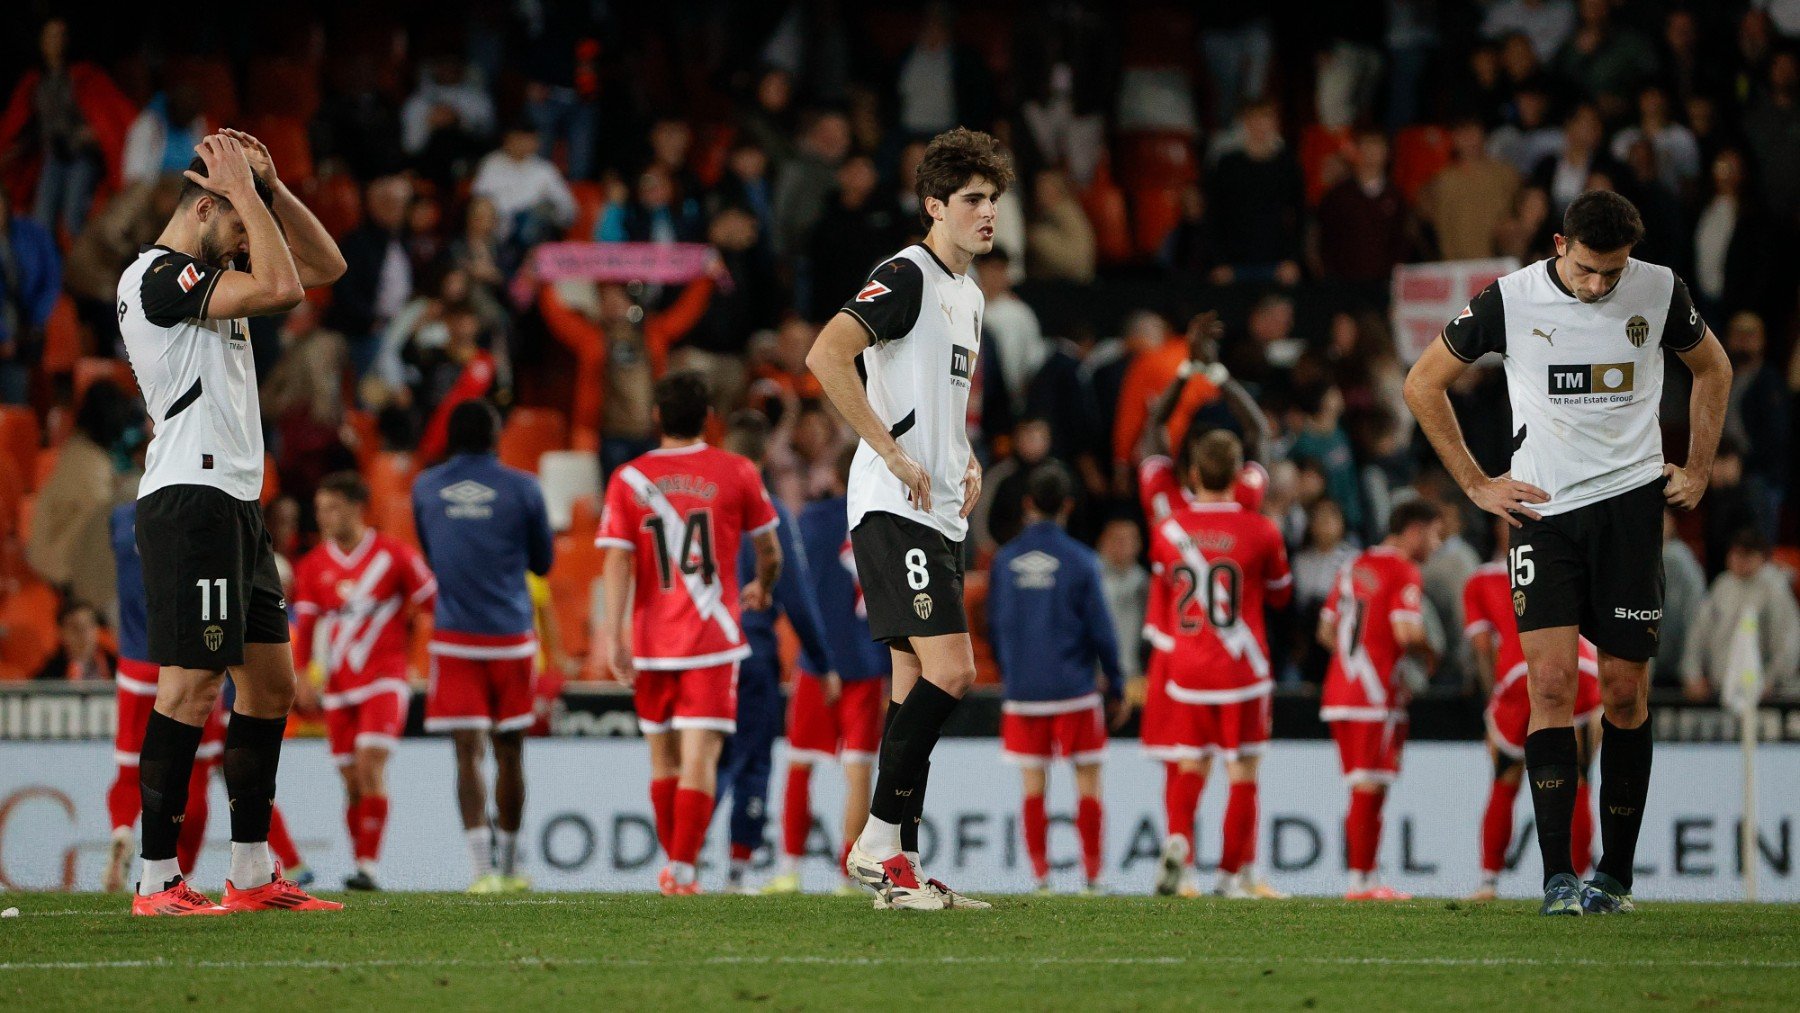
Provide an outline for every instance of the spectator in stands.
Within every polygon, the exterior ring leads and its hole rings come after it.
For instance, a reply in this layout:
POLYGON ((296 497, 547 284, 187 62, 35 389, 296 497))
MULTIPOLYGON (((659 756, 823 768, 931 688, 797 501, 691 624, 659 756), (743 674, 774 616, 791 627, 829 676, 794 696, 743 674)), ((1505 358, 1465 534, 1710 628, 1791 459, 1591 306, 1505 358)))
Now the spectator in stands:
POLYGON ((1253 305, 1242 331, 1229 335, 1223 347, 1221 360, 1228 368, 1232 377, 1244 384, 1261 404, 1279 406, 1287 396, 1292 373, 1304 349, 1304 343, 1293 335, 1294 307, 1292 299, 1278 291, 1263 294, 1253 305))
POLYGON ((1165 239, 1158 257, 1176 278, 1194 283, 1229 284, 1232 269, 1223 263, 1219 237, 1204 192, 1198 184, 1191 183, 1182 188, 1180 219, 1165 239))
POLYGON ((191 161, 195 146, 209 131, 197 89, 191 83, 178 82, 154 94, 133 122, 126 137, 121 174, 124 184, 128 186, 152 181, 161 176, 182 173, 191 161))
MULTIPOLYGON (((1791 222, 1800 211, 1800 173, 1791 170, 1800 163, 1800 55, 1784 50, 1774 54, 1768 65, 1767 88, 1761 97, 1743 116, 1743 128, 1751 151, 1757 163, 1762 203, 1767 212, 1784 222, 1791 222)), ((1792 233, 1791 225, 1783 232, 1792 233)))
POLYGON ((472 185, 472 192, 493 202, 504 233, 513 244, 523 249, 559 234, 573 222, 577 209, 573 195, 556 165, 538 153, 539 135, 532 126, 516 124, 505 133, 501 147, 482 158, 472 185))
POLYGON ((1499 255, 1517 258, 1522 264, 1555 256, 1554 236, 1560 229, 1560 223, 1550 217, 1550 200, 1546 190, 1537 186, 1523 186, 1515 195, 1512 211, 1497 230, 1496 245, 1499 255))
POLYGON ((1632 256, 1643 261, 1669 267, 1685 278, 1691 274, 1688 260, 1692 247, 1681 197, 1660 175, 1654 146, 1648 137, 1639 136, 1630 147, 1623 165, 1623 174, 1611 180, 1611 187, 1626 196, 1639 210, 1645 229, 1644 239, 1633 250, 1632 256))
POLYGON ((415 278, 431 276, 446 269, 447 245, 443 230, 442 208, 436 199, 423 193, 416 193, 409 204, 406 218, 405 245, 415 278))
POLYGON ((700 372, 705 377, 717 410, 723 418, 742 403, 747 379, 745 355, 752 333, 776 326, 788 304, 755 215, 742 205, 725 205, 715 214, 707 228, 707 236, 719 257, 719 280, 703 316, 677 347, 675 361, 677 370, 700 372))
POLYGON ((1116 72, 1106 39, 1106 24, 1099 11, 1071 5, 1037 10, 1022 18, 1014 36, 1012 76, 1021 98, 1020 117, 1024 130, 1014 157, 1031 158, 1043 166, 1064 166, 1079 186, 1089 183, 1106 153, 1106 116, 1116 72))
POLYGON ((1313 270, 1321 277, 1386 287, 1394 266, 1404 259, 1408 246, 1408 226, 1406 204, 1387 176, 1389 145, 1386 135, 1375 129, 1358 130, 1352 174, 1331 187, 1323 196, 1317 210, 1312 253, 1313 270))
POLYGON ((1039 173, 1033 184, 1032 212, 1027 232, 1027 275, 1037 281, 1066 281, 1084 284, 1092 282, 1095 276, 1096 246, 1094 231, 1079 201, 1071 190, 1068 176, 1060 170, 1047 169, 1039 173))
POLYGON ((1486 128, 1493 128, 1503 122, 1509 106, 1510 90, 1503 76, 1498 45, 1491 43, 1483 43, 1468 49, 1466 69, 1457 77, 1449 106, 1461 114, 1474 117, 1486 128))
POLYGON ((59 649, 47 659, 34 676, 37 680, 60 679, 79 681, 110 682, 114 676, 118 660, 116 654, 102 644, 99 636, 101 617, 95 607, 79 600, 70 600, 61 607, 58 614, 59 649))
POLYGON ((499 218, 492 201, 483 197, 471 197, 465 208, 462 231, 448 245, 449 266, 466 272, 471 281, 499 300, 509 278, 518 265, 511 250, 504 244, 499 218))
POLYGON ((1201 25, 1201 50, 1204 64, 1211 78, 1212 122, 1215 128, 1231 123, 1245 100, 1260 100, 1269 93, 1268 79, 1274 40, 1268 15, 1252 6, 1221 4, 1205 6, 1194 12, 1201 25))
POLYGON ((1345 426, 1362 459, 1375 463, 1403 452, 1412 426, 1411 412, 1405 408, 1403 391, 1405 372, 1399 364, 1388 325, 1379 313, 1340 311, 1332 316, 1326 357, 1331 379, 1343 395, 1345 407, 1345 426))
POLYGON ((1522 177, 1531 173, 1542 160, 1556 154, 1563 145, 1563 132, 1550 120, 1551 96, 1546 82, 1535 80, 1522 85, 1512 96, 1511 115, 1506 122, 1491 132, 1488 141, 1488 154, 1514 168, 1522 177))
POLYGON ((1623 175, 1602 147, 1603 123, 1599 112, 1593 104, 1581 104, 1568 114, 1564 125, 1562 150, 1558 154, 1544 157, 1530 175, 1530 184, 1544 188, 1551 198, 1553 217, 1559 222, 1568 205, 1589 187, 1591 174, 1598 171, 1617 179, 1623 175))
POLYGON ((707 211, 716 217, 724 208, 735 206, 746 209, 755 216, 760 243, 767 245, 774 228, 774 190, 771 177, 769 156, 763 147, 755 141, 739 137, 728 151, 723 176, 708 197, 707 211))
POLYGON ((1486 136, 1479 120, 1465 115, 1451 129, 1452 161, 1419 192, 1420 215, 1432 228, 1441 260, 1481 259, 1495 255, 1500 227, 1510 213, 1520 181, 1517 171, 1488 154, 1485 146, 1486 136))
POLYGON ((432 463, 442 459, 446 450, 449 417, 457 406, 470 401, 493 398, 500 365, 494 355, 482 346, 487 333, 483 331, 480 317, 469 311, 447 316, 448 340, 441 350, 420 356, 418 364, 422 379, 415 389, 415 404, 427 420, 416 455, 421 462, 432 463))
POLYGON ((1614 135, 1610 151, 1617 161, 1628 162, 1630 149, 1640 138, 1648 140, 1652 148, 1657 177, 1673 192, 1684 193, 1695 183, 1702 168, 1698 143, 1690 129, 1671 118, 1668 96, 1660 85, 1649 84, 1640 89, 1637 100, 1638 121, 1614 135))
POLYGON ((1763 319, 1751 312, 1739 312, 1732 317, 1724 341, 1734 369, 1725 425, 1726 429, 1739 435, 1746 449, 1744 471, 1753 488, 1766 499, 1758 511, 1767 523, 1763 532, 1773 538, 1775 521, 1779 518, 1793 464, 1790 437, 1790 419, 1793 403, 1782 377, 1766 360, 1766 334, 1763 319))
POLYGON ((770 486, 789 508, 800 508, 810 501, 829 495, 836 480, 837 459, 848 441, 845 427, 838 422, 830 407, 819 399, 802 402, 792 424, 784 417, 781 426, 789 435, 772 446, 765 471, 770 486))
POLYGON ((1555 58, 1564 44, 1574 33, 1576 26, 1576 12, 1573 0, 1502 0, 1487 7, 1480 30, 1486 38, 1500 40, 1517 32, 1529 38, 1539 60, 1546 63, 1555 58))
POLYGON ((345 441, 344 379, 348 372, 348 353, 344 336, 321 326, 319 309, 311 301, 303 301, 282 319, 280 330, 281 355, 277 365, 262 382, 260 390, 261 413, 278 435, 275 454, 280 489, 309 504, 321 478, 335 471, 356 468, 356 458, 345 441))
POLYGON ((1578 0, 1577 8, 1579 23, 1574 34, 1557 53, 1554 65, 1560 75, 1572 81, 1610 117, 1616 117, 1627 108, 1628 97, 1657 71, 1657 51, 1651 41, 1630 25, 1615 22, 1612 0, 1578 0))
POLYGON ((62 265, 57 246, 48 229, 38 222, 13 214, 5 188, 0 185, 0 404, 26 404, 29 393, 31 371, 41 358, 45 328, 54 309, 62 282, 62 265))
MULTIPOLYGON (((1342 509, 1334 500, 1324 497, 1315 502, 1306 513, 1304 547, 1291 558, 1294 583, 1293 607, 1297 613, 1292 628, 1301 632, 1316 629, 1319 615, 1331 592, 1339 570, 1359 553, 1358 544, 1348 539, 1342 509)), ((1283 654, 1298 647, 1302 656, 1296 660, 1305 680, 1316 684, 1322 681, 1329 657, 1316 639, 1302 635, 1294 645, 1271 643, 1271 650, 1283 654)))
POLYGON ((468 177, 477 158, 490 147, 496 126, 494 103, 488 91, 476 80, 469 64, 456 53, 441 53, 430 58, 420 72, 418 84, 401 108, 402 146, 418 172, 442 185, 468 177))
POLYGON ((1661 556, 1664 575, 1663 617, 1661 623, 1653 678, 1657 686, 1674 688, 1682 686, 1681 668, 1690 626, 1700 609, 1707 590, 1705 574, 1691 547, 1678 535, 1674 510, 1664 509, 1661 556))
POLYGON ((1521 89, 1534 86, 1545 87, 1543 80, 1547 75, 1529 36, 1519 31, 1499 40, 1499 60, 1507 90, 1515 94, 1521 89))
POLYGON ((840 111, 823 110, 809 114, 796 155, 782 166, 778 175, 774 205, 776 229, 773 239, 776 253, 786 258, 802 253, 814 226, 824 211, 827 199, 837 184, 837 170, 851 151, 848 120, 840 111))
POLYGON ((705 241, 706 222, 698 196, 680 194, 668 170, 659 164, 651 164, 638 175, 635 193, 629 201, 623 200, 623 188, 615 188, 596 225, 592 239, 605 242, 632 242, 685 243, 705 241))
POLYGON ((1022 406, 1027 401, 1030 385, 1050 353, 1050 344, 1045 340, 1036 312, 1014 293, 1009 269, 1010 259, 1004 251, 997 250, 980 261, 978 278, 985 300, 985 309, 982 317, 983 343, 981 369, 992 371, 1000 381, 1004 394, 1013 406, 1022 406))
POLYGON ((525 90, 526 113, 537 136, 538 154, 547 160, 553 157, 561 144, 569 179, 588 180, 595 178, 598 132, 600 123, 601 49, 587 4, 549 4, 518 7, 525 30, 526 58, 521 64, 530 74, 525 90))
POLYGON ((1703 515, 1704 561, 1709 578, 1715 577, 1725 569, 1731 539, 1744 527, 1766 532, 1767 524, 1762 512, 1766 499, 1745 473, 1744 460, 1746 447, 1738 435, 1727 432, 1722 435, 1716 452, 1703 515))
POLYGON ((1112 453, 1115 489, 1129 489, 1135 478, 1135 468, 1144 427, 1150 423, 1150 406, 1174 381, 1181 366, 1189 358, 1190 350, 1186 334, 1172 330, 1163 316, 1151 311, 1141 311, 1131 317, 1125 337, 1130 359, 1122 375, 1112 433, 1112 453))
POLYGON ((697 205, 704 194, 704 187, 692 166, 692 154, 694 139, 694 128, 686 118, 664 115, 652 124, 647 136, 650 158, 647 166, 659 169, 664 173, 673 189, 672 200, 685 203, 691 201, 697 205))
POLYGON ((68 60, 69 28, 65 19, 54 16, 43 23, 38 39, 39 64, 21 76, 0 119, 0 161, 15 162, 29 147, 35 147, 38 165, 32 215, 48 230, 60 225, 69 238, 81 232, 97 185, 104 179, 117 186, 125 137, 138 111, 102 68, 92 62, 68 60), (27 127, 35 128, 32 143, 22 139, 27 127))
POLYGON ((767 67, 761 71, 756 84, 751 108, 741 115, 739 121, 739 132, 765 152, 777 178, 787 162, 797 154, 794 138, 797 125, 792 107, 793 91, 792 76, 788 70, 777 67, 767 67))
POLYGON ((329 90, 314 126, 315 155, 321 159, 340 158, 358 180, 371 180, 405 171, 408 161, 402 145, 402 130, 397 102, 384 86, 391 57, 387 52, 361 51, 334 60, 333 88, 329 90))
MULTIPOLYGON (((1425 482, 1427 498, 1438 505, 1443 519, 1445 535, 1443 542, 1421 567, 1424 594, 1449 634, 1437 668, 1432 674, 1435 684, 1458 692, 1476 693, 1480 690, 1476 673, 1468 657, 1465 639, 1456 633, 1464 628, 1463 590, 1470 576, 1484 561, 1483 555, 1463 537, 1464 514, 1459 504, 1464 498, 1451 482, 1425 482)), ((1443 472, 1433 471, 1431 475, 1441 476, 1443 472)))
POLYGON ((376 359, 381 346, 379 337, 413 297, 415 279, 405 243, 406 217, 413 189, 404 177, 392 176, 374 180, 366 189, 364 223, 343 237, 338 245, 348 266, 343 277, 333 286, 327 324, 347 338, 352 368, 358 377, 367 372, 376 359))
POLYGON ((1743 623, 1751 618, 1756 622, 1755 661, 1761 665, 1764 699, 1790 699, 1800 695, 1800 614, 1788 576, 1771 563, 1769 541, 1758 529, 1744 528, 1735 533, 1730 541, 1726 569, 1716 577, 1690 628, 1680 667, 1689 700, 1710 700, 1734 675, 1739 660, 1734 648, 1743 623))
POLYGON ((970 525, 977 552, 987 552, 1012 540, 1024 527, 1026 490, 1031 475, 1039 465, 1051 458, 1051 429, 1047 420, 1034 418, 1022 421, 1013 435, 1011 455, 990 467, 984 477, 982 497, 971 517, 970 525))
POLYGON ((1102 590, 1120 648, 1121 664, 1126 680, 1136 679, 1144 673, 1139 647, 1146 616, 1150 575, 1139 561, 1142 550, 1142 535, 1135 521, 1128 518, 1113 518, 1103 527, 1095 545, 1099 559, 1102 590))
MULTIPOLYGON (((923 240, 924 232, 923 223, 926 217, 916 190, 917 171, 929 144, 923 140, 912 140, 903 145, 898 155, 897 168, 890 191, 891 198, 899 209, 903 220, 910 228, 909 238, 915 241, 923 240)), ((1006 214, 1022 215, 1023 206, 1015 201, 1016 211, 1009 209, 1006 214)))
POLYGON ((1761 309, 1767 296, 1769 225, 1760 209, 1755 190, 1748 185, 1744 155, 1735 148, 1721 150, 1712 161, 1710 175, 1712 192, 1699 213, 1693 239, 1693 272, 1690 276, 1693 297, 1704 317, 1716 324, 1737 311, 1761 309))
POLYGON ((1297 461, 1316 461, 1325 478, 1325 493, 1341 505, 1347 529, 1362 535, 1368 534, 1358 472, 1350 443, 1340 424, 1344 401, 1337 388, 1328 384, 1318 384, 1295 391, 1295 405, 1300 417, 1287 456, 1297 461))
POLYGON ((1299 164, 1283 144, 1275 104, 1262 100, 1246 107, 1242 117, 1243 147, 1221 155, 1205 185, 1220 238, 1222 262, 1230 268, 1230 281, 1274 281, 1291 287, 1300 280, 1302 185, 1299 164))
MULTIPOLYGON (((93 334, 95 351, 110 354, 118 342, 117 283, 125 267, 137 256, 141 247, 154 241, 175 211, 184 179, 176 174, 137 184, 113 196, 99 213, 91 217, 69 253, 65 266, 63 286, 74 300, 78 316, 93 334)), ((5 196, 0 193, 0 206, 4 206, 5 196)))
POLYGON ((968 47, 957 45, 953 31, 951 5, 944 3, 927 4, 917 38, 900 61, 895 86, 899 100, 898 118, 901 129, 912 137, 930 137, 959 125, 983 131, 991 126, 993 88, 981 56, 968 47))
POLYGON ((105 605, 114 598, 111 544, 106 535, 108 516, 113 506, 135 491, 135 484, 123 474, 133 466, 132 451, 146 440, 143 416, 135 402, 114 382, 100 379, 89 386, 76 414, 74 430, 62 443, 52 470, 38 493, 30 535, 24 547, 26 561, 42 580, 60 590, 73 592, 83 600, 105 605))
POLYGON ((860 154, 849 157, 837 168, 837 189, 813 227, 804 250, 807 267, 803 274, 808 291, 802 308, 810 320, 818 323, 829 319, 862 286, 872 267, 902 244, 899 212, 878 192, 879 180, 872 158, 860 154))

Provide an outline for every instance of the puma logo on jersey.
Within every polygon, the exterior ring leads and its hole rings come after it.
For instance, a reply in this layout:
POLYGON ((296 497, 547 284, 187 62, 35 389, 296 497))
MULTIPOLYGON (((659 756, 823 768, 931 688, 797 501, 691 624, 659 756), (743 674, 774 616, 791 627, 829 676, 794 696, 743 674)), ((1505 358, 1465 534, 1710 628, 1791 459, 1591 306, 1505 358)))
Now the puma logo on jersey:
POLYGON ((1542 337, 1553 346, 1553 338, 1556 328, 1552 328, 1549 333, 1537 328, 1533 328, 1532 331, 1533 336, 1542 337))
POLYGON ((184 292, 190 291, 203 279, 203 273, 198 270, 195 264, 189 263, 184 268, 178 277, 178 283, 184 292))
POLYGON ((878 281, 870 280, 856 296, 856 302, 871 302, 883 295, 889 294, 892 290, 878 281))

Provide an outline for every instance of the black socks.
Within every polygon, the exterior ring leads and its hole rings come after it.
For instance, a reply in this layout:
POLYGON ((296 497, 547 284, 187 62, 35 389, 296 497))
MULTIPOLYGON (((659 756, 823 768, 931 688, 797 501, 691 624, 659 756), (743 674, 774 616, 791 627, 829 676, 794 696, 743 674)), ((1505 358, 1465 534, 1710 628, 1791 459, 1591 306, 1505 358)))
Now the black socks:
POLYGON ((917 853, 921 850, 918 841, 931 763, 927 760, 919 774, 913 794, 909 798, 909 804, 906 808, 905 816, 900 825, 901 848, 903 852, 917 853))
POLYGON ((1603 719, 1603 733, 1600 754, 1599 822, 1602 840, 1602 856, 1596 867, 1598 871, 1611 877, 1628 890, 1631 885, 1636 846, 1643 819, 1652 766, 1653 740, 1647 716, 1645 722, 1636 728, 1622 729, 1603 719))
POLYGON ((184 724, 152 709, 139 758, 139 773, 142 802, 142 857, 148 860, 171 860, 177 857, 177 843, 187 803, 189 782, 203 728, 184 724))
POLYGON ((276 784, 276 776, 286 717, 267 719, 249 717, 233 711, 227 731, 222 760, 222 766, 230 803, 231 841, 238 843, 254 843, 267 841, 276 784))
POLYGON ((1566 726, 1539 730, 1528 735, 1525 745, 1526 771, 1535 813, 1536 830, 1542 859, 1544 882, 1559 874, 1574 874, 1571 855, 1572 820, 1577 796, 1577 783, 1580 770, 1575 730, 1566 726))
POLYGON ((882 746, 880 766, 870 810, 872 816, 885 822, 900 825, 904 836, 909 825, 913 827, 910 839, 916 846, 917 832, 913 819, 919 812, 917 805, 922 800, 925 774, 929 758, 944 724, 960 701, 924 678, 916 682, 904 703, 891 710, 882 746))

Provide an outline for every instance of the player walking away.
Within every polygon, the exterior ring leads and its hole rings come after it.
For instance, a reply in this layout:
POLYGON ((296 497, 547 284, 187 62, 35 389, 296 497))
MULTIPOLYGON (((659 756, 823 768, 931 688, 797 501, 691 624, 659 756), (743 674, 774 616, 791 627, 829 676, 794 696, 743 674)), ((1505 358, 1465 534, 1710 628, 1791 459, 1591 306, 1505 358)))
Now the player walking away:
POLYGON ((447 461, 420 474, 412 487, 412 505, 419 542, 438 581, 434 630, 427 648, 431 670, 425 718, 426 731, 451 733, 455 749, 457 798, 472 861, 472 893, 496 893, 530 889, 521 873, 517 844, 525 797, 523 739, 535 719, 533 686, 538 648, 527 574, 546 575, 553 561, 552 536, 542 492, 534 476, 502 465, 494 454, 501 420, 492 404, 477 398, 453 409, 447 427, 447 461), (490 742, 495 760, 494 810, 490 818, 482 761, 490 742))
POLYGON ((1059 755, 1073 763, 1078 799, 1075 824, 1081 844, 1084 892, 1099 894, 1103 855, 1103 812, 1101 777, 1109 714, 1115 728, 1127 715, 1123 703, 1123 678, 1116 633, 1105 603, 1097 554, 1063 531, 1072 507, 1073 481, 1062 465, 1049 461, 1028 475, 1025 509, 1026 527, 994 556, 988 604, 990 639, 1003 679, 1002 738, 1003 758, 1021 768, 1023 835, 1039 893, 1049 893, 1048 822, 1045 801, 1049 763, 1059 755))
POLYGON ((915 188, 929 230, 924 240, 882 263, 821 332, 806 360, 827 395, 860 438, 846 501, 852 542, 867 599, 872 637, 893 651, 893 691, 869 819, 847 857, 846 871, 877 893, 877 904, 928 910, 975 905, 919 875, 917 836, 929 775, 929 758, 945 722, 976 676, 962 596, 963 549, 968 517, 979 499, 982 472, 967 440, 967 406, 981 338, 982 292, 966 272, 974 257, 991 251, 999 199, 1014 178, 1010 160, 992 136, 959 128, 933 138, 918 168, 915 188))
POLYGON ((1691 510, 1705 493, 1729 392, 1732 371, 1724 351, 1694 308, 1686 286, 1671 270, 1630 257, 1644 230, 1635 206, 1611 191, 1589 191, 1570 204, 1555 242, 1558 255, 1508 274, 1479 293, 1417 361, 1406 380, 1407 401, 1450 473, 1479 508, 1505 517, 1512 527, 1509 559, 1512 599, 1528 670, 1531 717, 1524 751, 1545 875, 1544 915, 1629 912, 1633 862, 1649 786, 1652 746, 1647 704, 1650 658, 1656 653, 1663 587, 1659 546, 1663 504, 1691 510), (1592 879, 1582 884, 1570 863, 1571 826, 1579 782, 1579 756, 1573 723, 1578 689, 1578 635, 1596 644, 1604 709, 1599 800, 1603 853, 1592 879), (1511 471, 1497 478, 1486 476, 1467 449, 1445 392, 1467 365, 1489 351, 1503 354, 1515 432, 1511 471), (1675 351, 1694 373, 1686 467, 1664 462, 1658 421, 1665 348, 1675 351))
POLYGON ((726 737, 736 729, 738 668, 752 651, 741 626, 740 608, 767 609, 782 568, 777 515, 755 465, 742 456, 708 446, 702 438, 711 413, 709 391, 698 373, 680 372, 662 378, 655 390, 660 446, 617 468, 609 479, 597 543, 606 550, 603 567, 605 610, 602 638, 612 675, 634 692, 634 705, 651 754, 651 797, 659 840, 670 862, 657 877, 664 895, 699 894, 695 865, 713 812, 719 762, 726 737), (740 542, 748 535, 755 547, 756 578, 740 590, 737 571, 740 542))
POLYGON ((115 674, 117 711, 115 739, 116 776, 106 796, 113 837, 102 885, 108 893, 124 889, 135 838, 134 830, 141 808, 139 758, 148 721, 158 690, 159 667, 147 660, 147 608, 143 585, 141 558, 137 550, 135 528, 137 505, 135 501, 115 506, 109 518, 111 543, 114 551, 119 622, 118 631, 119 664, 115 674))
POLYGON ((122 274, 117 290, 121 335, 155 425, 139 490, 137 533, 147 595, 147 659, 161 667, 155 707, 148 718, 140 758, 144 864, 133 913, 185 915, 271 909, 334 910, 342 905, 314 899, 281 875, 267 845, 281 743, 295 691, 287 619, 272 547, 257 503, 263 482, 262 426, 246 317, 284 313, 299 303, 306 287, 329 284, 342 274, 345 263, 326 230, 280 181, 266 147, 245 133, 227 131, 202 138, 174 214, 160 235, 122 274), (188 887, 178 868, 177 842, 202 729, 229 668, 238 689, 221 759, 231 803, 232 862, 222 906, 188 887), (248 271, 233 268, 246 255, 248 271))
MULTIPOLYGON (((1481 884, 1470 900, 1484 901, 1498 898, 1498 883, 1513 835, 1513 812, 1524 772, 1524 751, 1530 715, 1526 664, 1512 605, 1508 569, 1503 559, 1498 558, 1476 569, 1465 585, 1463 596, 1466 630, 1479 676, 1491 695, 1485 714, 1488 752, 1495 772, 1481 828, 1481 884)), ((1571 863, 1578 876, 1586 873, 1592 860, 1593 815, 1588 780, 1588 762, 1597 744, 1601 708, 1597 652, 1585 637, 1579 643, 1579 681, 1574 711, 1579 751, 1579 781, 1571 832, 1571 863)), ((1504 556, 1507 544, 1504 522, 1495 517, 1497 555, 1504 556)))
MULTIPOLYGON (((873 765, 879 750, 888 697, 889 651, 870 637, 867 610, 847 525, 847 487, 856 449, 849 446, 838 457, 831 497, 807 504, 798 521, 811 586, 816 589, 823 626, 835 669, 803 650, 791 697, 788 721, 788 763, 782 810, 783 840, 779 872, 764 889, 769 893, 791 893, 800 891, 799 866, 806 852, 812 824, 810 785, 815 764, 840 760, 845 780, 841 849, 834 867, 842 878, 848 849, 867 821, 873 784, 873 765)), ((845 877, 837 892, 860 894, 862 889, 845 877)))
MULTIPOLYGON (((1153 523, 1150 532, 1150 555, 1168 607, 1161 628, 1166 636, 1165 689, 1170 716, 1165 727, 1179 751, 1178 772, 1193 789, 1180 795, 1162 865, 1161 880, 1186 878, 1194 850, 1192 836, 1198 802, 1214 756, 1224 759, 1230 786, 1223 822, 1216 894, 1249 899, 1280 895, 1254 877, 1259 818, 1258 771, 1271 731, 1273 686, 1263 604, 1281 607, 1291 594, 1292 579, 1281 534, 1267 517, 1244 508, 1235 493, 1243 466, 1241 441, 1228 431, 1214 430, 1186 443, 1182 466, 1193 497, 1153 523)), ((1159 882, 1159 892, 1183 892, 1179 883, 1159 882)))
POLYGON ((1397 674, 1398 661, 1407 652, 1422 656, 1429 671, 1432 661, 1421 612, 1422 582, 1419 567, 1443 542, 1443 525, 1437 506, 1416 498, 1396 505, 1390 514, 1388 536, 1382 543, 1357 555, 1341 569, 1321 615, 1317 637, 1331 656, 1322 693, 1320 718, 1330 726, 1351 797, 1344 829, 1349 873, 1348 900, 1405 900, 1411 897, 1378 882, 1376 872, 1386 791, 1397 778, 1408 725, 1409 691, 1397 674))
MULTIPOLYGON (((314 497, 321 542, 296 563, 292 598, 295 614, 295 665, 305 674, 316 664, 325 672, 323 703, 330 751, 345 784, 347 828, 357 871, 345 880, 346 890, 378 890, 375 868, 389 812, 385 773, 389 755, 404 730, 410 694, 407 667, 410 640, 408 620, 422 615, 436 594, 436 582, 419 553, 396 538, 375 532, 363 519, 370 490, 354 471, 325 476, 314 497)), ((311 678, 302 678, 302 697, 312 696, 311 678)))
MULTIPOLYGON (((778 616, 785 615, 799 641, 803 657, 834 658, 837 649, 825 637, 801 535, 785 507, 771 495, 770 500, 779 521, 776 530, 784 563, 767 608, 742 610, 742 629, 752 652, 740 667, 736 729, 727 742, 718 778, 731 794, 730 855, 727 892, 750 893, 744 878, 754 854, 765 844, 767 799, 775 738, 780 733, 783 705, 780 653, 774 626, 778 616)), ((760 411, 742 411, 731 417, 726 436, 726 449, 749 460, 761 474, 766 458, 770 423, 760 411)), ((757 571, 753 540, 740 543, 737 566, 740 585, 754 578, 757 571)), ((835 664, 812 661, 836 678, 835 664)))

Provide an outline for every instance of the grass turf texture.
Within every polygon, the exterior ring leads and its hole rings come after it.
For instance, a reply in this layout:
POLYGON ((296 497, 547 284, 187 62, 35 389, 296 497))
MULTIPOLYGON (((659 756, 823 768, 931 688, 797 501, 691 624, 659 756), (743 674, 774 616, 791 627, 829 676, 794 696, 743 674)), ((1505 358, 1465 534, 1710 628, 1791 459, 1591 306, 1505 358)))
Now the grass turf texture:
POLYGON ((465 1008, 557 1003, 543 1008, 715 1007, 766 1003, 779 1009, 895 1008, 895 1004, 1023 1009, 1207 1007, 1428 1008, 1591 1006, 1649 1008, 1794 1008, 1800 1004, 1800 909, 1793 907, 1646 903, 1630 917, 1542 919, 1524 902, 1474 905, 1440 900, 1369 906, 1315 899, 1274 902, 1057 897, 996 897, 993 912, 877 912, 861 899, 818 896, 666 898, 631 894, 516 895, 492 898, 421 894, 355 895, 341 914, 276 913, 176 920, 127 917, 122 896, 0 894, 0 907, 19 906, 22 916, 0 921, 0 1008, 27 1010, 131 1008, 465 1008))

